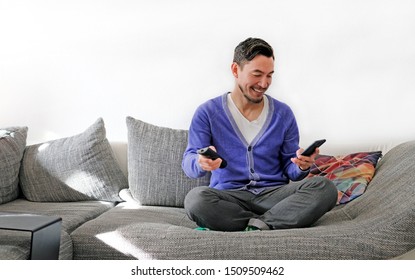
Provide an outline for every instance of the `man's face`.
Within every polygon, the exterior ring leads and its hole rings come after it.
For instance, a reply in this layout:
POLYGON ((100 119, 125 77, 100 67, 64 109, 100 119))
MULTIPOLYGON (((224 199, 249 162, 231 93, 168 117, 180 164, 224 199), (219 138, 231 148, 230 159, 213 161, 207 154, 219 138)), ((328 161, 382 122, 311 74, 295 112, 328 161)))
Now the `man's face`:
POLYGON ((272 80, 272 76, 274 72, 274 59, 271 57, 267 57, 262 55, 258 55, 252 60, 246 63, 241 67, 235 63, 232 66, 232 70, 236 80, 239 89, 245 98, 251 103, 258 103, 262 102, 263 96, 268 88, 271 84, 272 80))

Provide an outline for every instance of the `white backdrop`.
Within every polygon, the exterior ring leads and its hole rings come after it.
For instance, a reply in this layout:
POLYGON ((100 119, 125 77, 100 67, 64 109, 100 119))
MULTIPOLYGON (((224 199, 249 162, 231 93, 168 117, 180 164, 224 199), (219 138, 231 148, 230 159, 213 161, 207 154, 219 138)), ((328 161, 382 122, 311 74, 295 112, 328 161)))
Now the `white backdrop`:
POLYGON ((125 117, 129 115, 147 122, 162 126, 187 129, 196 106, 208 99, 233 89, 233 82, 230 67, 234 47, 247 37, 261 37, 273 45, 276 53, 276 75, 268 93, 291 106, 297 117, 303 147, 318 138, 327 138, 323 151, 329 152, 337 146, 369 147, 373 142, 380 145, 415 139, 414 119, 415 67, 415 1, 391 0, 339 0, 243 0, 239 1, 215 0, 204 1, 184 0, 156 0, 146 1, 124 0, 73 0, 69 1, 23 0, 0 0, 0 127, 23 125, 29 127, 28 144, 69 136, 82 132, 99 117, 103 117, 106 124, 108 138, 112 141, 126 142, 127 135, 125 117))

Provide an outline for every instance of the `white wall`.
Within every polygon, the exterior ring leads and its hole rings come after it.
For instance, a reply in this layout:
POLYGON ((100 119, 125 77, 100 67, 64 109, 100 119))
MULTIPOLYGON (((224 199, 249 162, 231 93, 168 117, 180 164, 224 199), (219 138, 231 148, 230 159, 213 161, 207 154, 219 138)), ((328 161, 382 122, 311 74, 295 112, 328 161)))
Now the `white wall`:
POLYGON ((208 99, 232 89, 233 83, 230 68, 234 46, 247 37, 261 37, 273 45, 276 52, 276 74, 273 85, 268 93, 290 105, 296 114, 301 132, 301 142, 304 146, 318 138, 327 138, 326 153, 336 146, 357 144, 362 147, 369 143, 394 143, 415 138, 414 120, 415 68, 415 1, 389 0, 358 1, 344 0, 279 0, 233 1, 156 0, 146 1, 124 0, 74 0, 68 1, 24 0, 0 0, 0 127, 22 125, 29 126, 28 144, 35 143, 80 133, 99 117, 103 117, 106 124, 108 138, 112 141, 127 141, 125 117, 129 115, 157 125, 187 129, 196 106, 208 99))

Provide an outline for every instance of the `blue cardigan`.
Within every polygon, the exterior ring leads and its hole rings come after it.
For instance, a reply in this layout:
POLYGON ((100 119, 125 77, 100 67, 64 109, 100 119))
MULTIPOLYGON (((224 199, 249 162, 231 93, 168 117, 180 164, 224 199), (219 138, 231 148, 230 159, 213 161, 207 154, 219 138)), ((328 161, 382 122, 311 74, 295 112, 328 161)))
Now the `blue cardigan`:
POLYGON ((194 178, 205 176, 207 172, 201 169, 197 161, 197 149, 214 145, 217 151, 228 163, 226 168, 212 171, 210 186, 217 189, 245 189, 258 194, 267 187, 273 187, 286 184, 291 180, 296 181, 300 180, 308 175, 308 171, 302 171, 298 166, 291 162, 291 158, 296 156, 296 152, 299 148, 299 136, 298 127, 292 110, 285 104, 267 95, 269 99, 269 112, 263 128, 251 143, 247 143, 237 126, 228 108, 227 93, 201 104, 196 110, 189 129, 188 145, 183 156, 182 167, 187 176, 194 178))

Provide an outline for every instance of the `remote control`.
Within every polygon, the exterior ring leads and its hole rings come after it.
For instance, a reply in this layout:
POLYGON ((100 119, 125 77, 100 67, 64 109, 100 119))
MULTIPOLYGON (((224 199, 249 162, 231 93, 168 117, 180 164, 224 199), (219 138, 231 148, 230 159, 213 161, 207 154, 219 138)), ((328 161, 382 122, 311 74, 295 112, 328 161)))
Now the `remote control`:
POLYGON ((214 160, 218 158, 221 158, 222 160, 220 167, 221 168, 225 168, 227 165, 227 161, 224 159, 217 153, 213 150, 211 148, 207 147, 208 148, 204 148, 197 150, 197 153, 201 155, 211 159, 214 160))

